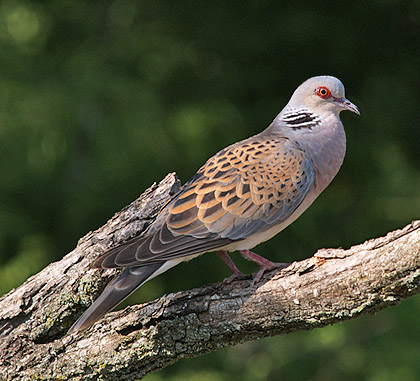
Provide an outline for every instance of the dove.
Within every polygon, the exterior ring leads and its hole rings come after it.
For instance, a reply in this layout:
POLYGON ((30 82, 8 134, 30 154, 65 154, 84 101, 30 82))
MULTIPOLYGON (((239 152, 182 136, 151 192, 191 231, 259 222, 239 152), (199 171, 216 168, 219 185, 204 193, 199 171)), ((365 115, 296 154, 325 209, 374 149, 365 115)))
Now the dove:
POLYGON ((251 251, 253 247, 273 237, 297 219, 312 203, 334 178, 343 162, 346 149, 346 139, 344 129, 339 117, 340 111, 347 110, 360 115, 358 108, 345 97, 345 88, 340 80, 331 76, 317 76, 304 81, 295 91, 287 104, 268 127, 260 133, 223 149, 210 158, 161 210, 156 219, 144 233, 127 241, 103 254, 93 261, 92 268, 101 269, 122 268, 122 273, 109 283, 102 293, 72 326, 68 333, 76 333, 87 328, 146 282, 184 261, 190 260, 207 252, 216 252, 232 273, 229 281, 242 274, 227 252, 238 251, 245 259, 255 262, 260 268, 255 277, 257 283, 266 271, 286 265, 273 262, 251 251))

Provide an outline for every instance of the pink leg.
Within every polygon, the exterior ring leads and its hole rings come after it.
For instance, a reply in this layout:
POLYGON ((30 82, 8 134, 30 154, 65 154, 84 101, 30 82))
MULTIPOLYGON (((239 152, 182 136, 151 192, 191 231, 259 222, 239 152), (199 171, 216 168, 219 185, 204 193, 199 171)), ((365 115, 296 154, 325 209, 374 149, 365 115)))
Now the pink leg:
POLYGON ((260 266, 260 270, 257 273, 254 279, 255 282, 259 282, 265 271, 268 271, 277 268, 279 269, 287 267, 291 263, 280 263, 272 262, 261 256, 249 250, 240 250, 240 255, 241 253, 242 257, 250 261, 254 262, 260 266))
POLYGON ((219 257, 227 266, 232 273, 232 275, 224 280, 228 283, 229 283, 239 276, 243 276, 244 274, 240 271, 232 260, 227 252, 228 251, 222 251, 222 250, 217 252, 217 253, 219 257))

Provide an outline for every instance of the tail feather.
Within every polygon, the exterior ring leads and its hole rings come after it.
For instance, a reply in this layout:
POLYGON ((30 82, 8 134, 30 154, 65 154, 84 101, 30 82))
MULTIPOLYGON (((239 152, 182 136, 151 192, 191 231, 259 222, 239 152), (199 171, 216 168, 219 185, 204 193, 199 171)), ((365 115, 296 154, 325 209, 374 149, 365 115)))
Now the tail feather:
POLYGON ((72 326, 68 332, 70 334, 87 329, 91 325, 109 311, 111 310, 126 298, 149 279, 160 269, 164 262, 155 263, 136 267, 131 267, 124 270, 121 275, 110 282, 102 293, 94 302, 72 326))

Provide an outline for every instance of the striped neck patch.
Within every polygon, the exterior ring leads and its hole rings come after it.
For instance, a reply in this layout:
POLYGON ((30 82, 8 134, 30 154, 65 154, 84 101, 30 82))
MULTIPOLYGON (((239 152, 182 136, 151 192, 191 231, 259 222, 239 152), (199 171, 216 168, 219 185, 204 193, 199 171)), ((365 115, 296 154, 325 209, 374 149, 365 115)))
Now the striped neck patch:
POLYGON ((282 115, 282 120, 285 124, 294 129, 311 129, 316 126, 320 124, 320 119, 317 115, 312 113, 308 110, 301 109, 299 110, 292 110, 282 115))

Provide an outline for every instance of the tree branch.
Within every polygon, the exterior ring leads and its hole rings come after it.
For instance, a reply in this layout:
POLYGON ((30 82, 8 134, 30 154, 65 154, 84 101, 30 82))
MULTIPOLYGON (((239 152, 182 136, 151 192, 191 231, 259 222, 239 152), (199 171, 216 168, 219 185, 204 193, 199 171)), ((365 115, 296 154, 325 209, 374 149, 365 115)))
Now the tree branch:
POLYGON ((84 236, 75 249, 60 261, 52 264, 0 299, 0 374, 9 379, 79 379, 136 379, 185 357, 192 357, 242 342, 298 330, 312 329, 380 310, 418 293, 420 280, 420 221, 416 221, 402 229, 345 250, 341 249, 322 249, 310 258, 293 264, 284 270, 267 273, 260 282, 254 285, 251 277, 245 277, 228 284, 223 282, 188 291, 169 294, 155 301, 109 314, 87 331, 76 336, 66 336, 66 331, 91 301, 96 298, 115 271, 110 269, 103 273, 88 269, 93 258, 125 240, 142 232, 153 220, 160 208, 180 186, 175 174, 169 174, 158 186, 154 185, 135 201, 118 213, 101 228, 84 236))

